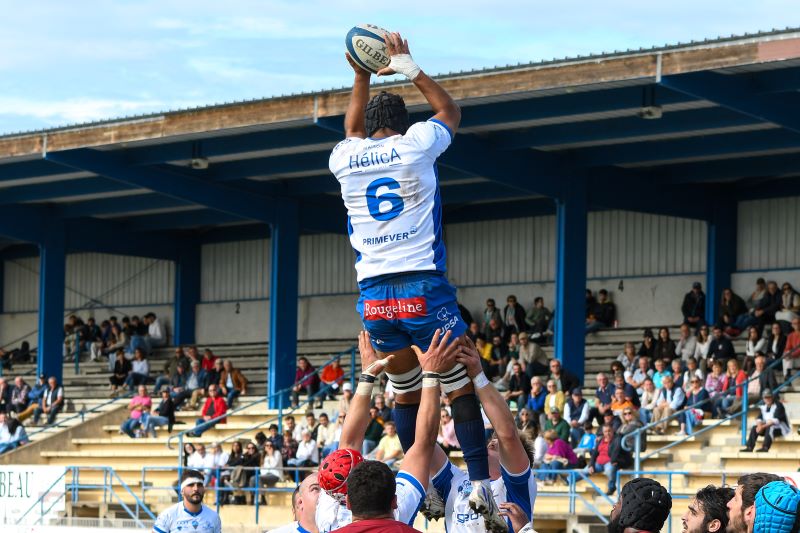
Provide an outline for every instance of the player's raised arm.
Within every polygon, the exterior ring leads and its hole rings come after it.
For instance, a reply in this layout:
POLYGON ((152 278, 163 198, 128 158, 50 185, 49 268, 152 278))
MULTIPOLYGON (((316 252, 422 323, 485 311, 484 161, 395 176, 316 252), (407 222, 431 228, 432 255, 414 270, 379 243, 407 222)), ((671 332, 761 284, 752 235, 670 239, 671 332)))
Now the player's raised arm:
POLYGON ((345 116, 344 127, 346 137, 366 138, 365 123, 365 108, 369 98, 370 73, 358 66, 354 61, 350 55, 346 52, 346 58, 355 72, 355 77, 350 100, 345 116))
POLYGON ((466 337, 455 359, 466 367, 468 375, 472 380, 481 404, 498 438, 500 461, 505 468, 515 474, 525 472, 530 466, 530 460, 519 438, 512 414, 508 406, 498 391, 488 380, 482 370, 480 362, 480 355, 471 340, 466 337))
POLYGON ((428 349, 424 355, 418 347, 414 347, 420 362, 423 374, 420 406, 417 417, 414 443, 405 454, 402 466, 402 470, 407 472, 420 481, 426 490, 430 474, 430 464, 438 432, 440 417, 440 397, 439 374, 453 367, 459 347, 459 341, 450 342, 451 332, 447 331, 443 336, 438 328, 428 349))
POLYGON ((397 73, 405 75, 421 92, 433 109, 435 119, 440 121, 447 125, 454 136, 461 120, 461 112, 459 107, 448 93, 435 81, 423 72, 411 57, 407 40, 403 40, 399 33, 393 32, 386 35, 385 40, 390 61, 389 66, 379 71, 378 75, 391 75, 397 73))
POLYGON ((339 448, 360 450, 363 442, 365 433, 370 421, 369 411, 374 383, 377 376, 382 372, 387 362, 394 356, 390 355, 382 360, 378 359, 367 332, 362 330, 359 335, 359 349, 362 367, 362 373, 356 391, 351 400, 340 437, 339 448))

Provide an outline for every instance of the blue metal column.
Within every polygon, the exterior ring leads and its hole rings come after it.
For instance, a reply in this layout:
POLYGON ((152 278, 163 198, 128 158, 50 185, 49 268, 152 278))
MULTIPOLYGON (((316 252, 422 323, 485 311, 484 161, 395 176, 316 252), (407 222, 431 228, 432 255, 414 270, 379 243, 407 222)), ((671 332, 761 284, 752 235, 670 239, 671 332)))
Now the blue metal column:
POLYGON ((4 309, 4 299, 5 279, 4 275, 5 259, 0 255, 0 314, 2 314, 4 309))
POLYGON ((583 384, 585 351, 585 292, 587 280, 587 221, 588 201, 587 186, 584 178, 577 178, 564 187, 561 197, 556 200, 557 214, 557 257, 555 319, 555 355, 566 369, 575 374, 583 384))
POLYGON ((272 225, 271 242, 270 326, 269 341, 268 390, 269 408, 274 409, 288 405, 288 392, 280 395, 275 393, 291 386, 294 380, 297 350, 298 279, 299 256, 299 240, 298 215, 296 209, 287 209, 287 214, 279 223, 272 225))
POLYGON ((200 300, 201 282, 201 248, 199 244, 193 243, 184 243, 180 249, 176 263, 175 276, 174 314, 173 343, 176 345, 195 344, 196 308, 200 300))
POLYGON ((706 320, 710 325, 717 321, 722 292, 726 288, 731 288, 731 275, 736 270, 737 250, 737 230, 738 206, 736 200, 732 198, 723 197, 714 199, 712 206, 711 218, 707 223, 707 268, 705 292, 706 296, 706 320))
POLYGON ((51 228, 44 242, 40 243, 39 318, 37 357, 37 375, 42 373, 48 376, 54 376, 62 384, 63 368, 64 318, 65 294, 66 248, 65 235, 63 227, 51 228))

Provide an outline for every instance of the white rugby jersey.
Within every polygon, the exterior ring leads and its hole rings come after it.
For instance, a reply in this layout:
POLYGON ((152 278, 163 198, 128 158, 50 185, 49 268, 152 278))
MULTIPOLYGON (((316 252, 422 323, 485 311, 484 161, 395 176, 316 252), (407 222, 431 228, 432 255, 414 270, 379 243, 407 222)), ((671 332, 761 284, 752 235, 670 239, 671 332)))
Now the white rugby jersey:
POLYGON ((310 533, 305 529, 296 521, 295 521, 280 527, 267 531, 267 533, 310 533))
POLYGON ((451 144, 452 136, 448 126, 435 119, 413 124, 405 134, 382 139, 346 138, 333 149, 329 162, 330 169, 340 184, 342 197, 348 213, 348 232, 352 246, 356 253, 356 268, 358 281, 386 274, 417 271, 445 271, 445 252, 441 221, 441 203, 435 159, 451 144))
MULTIPOLYGON (((395 520, 412 525, 426 495, 425 491, 421 483, 409 473, 401 471, 395 477, 397 504, 397 509, 393 510, 395 520)), ((319 497, 315 514, 316 522, 319 533, 329 533, 352 523, 352 513, 344 505, 339 503, 324 491, 320 491, 319 497)))
POLYGON ((178 503, 166 509, 158 516, 153 528, 156 533, 222 533, 222 528, 220 518, 217 513, 205 505, 201 505, 201 510, 197 513, 193 513, 185 509, 183 501, 178 503))
MULTIPOLYGON (((470 533, 486 531, 483 516, 474 512, 469 506, 469 495, 472 489, 468 474, 448 461, 432 480, 433 485, 445 502, 445 530, 449 533, 470 533)), ((501 478, 490 482, 496 504, 508 502, 516 503, 531 519, 537 492, 536 480, 530 468, 518 475, 513 475, 501 466, 501 478)))

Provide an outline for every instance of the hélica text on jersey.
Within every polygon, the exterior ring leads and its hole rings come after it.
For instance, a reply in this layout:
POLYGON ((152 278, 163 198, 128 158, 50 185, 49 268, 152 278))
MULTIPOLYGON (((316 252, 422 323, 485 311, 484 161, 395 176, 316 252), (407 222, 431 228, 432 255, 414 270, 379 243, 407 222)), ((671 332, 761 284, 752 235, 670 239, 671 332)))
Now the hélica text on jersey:
MULTIPOLYGON (((392 148, 391 151, 386 151, 382 152, 376 151, 371 151, 360 154, 350 156, 349 161, 349 169, 360 168, 382 164, 388 164, 401 161, 401 157, 395 148, 392 148)), ((372 149, 375 145, 368 147, 372 149)))

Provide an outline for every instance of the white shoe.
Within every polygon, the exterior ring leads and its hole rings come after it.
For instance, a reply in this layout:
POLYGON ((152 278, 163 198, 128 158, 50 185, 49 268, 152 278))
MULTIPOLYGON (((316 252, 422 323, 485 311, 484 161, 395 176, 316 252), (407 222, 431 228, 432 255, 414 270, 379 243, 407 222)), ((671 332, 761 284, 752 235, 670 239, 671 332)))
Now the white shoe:
POLYGON ((484 525, 488 533, 508 533, 508 526, 505 520, 500 516, 499 511, 494 498, 490 483, 487 479, 482 481, 472 481, 472 491, 469 497, 469 506, 473 511, 482 515, 484 519, 484 525))
POLYGON ((420 510, 420 511, 428 521, 434 521, 444 517, 445 513, 445 503, 435 488, 431 485, 428 486, 426 497, 420 510))
POLYGON ((677 433, 676 436, 681 437, 689 436, 688 435, 685 431, 681 431, 677 433))

